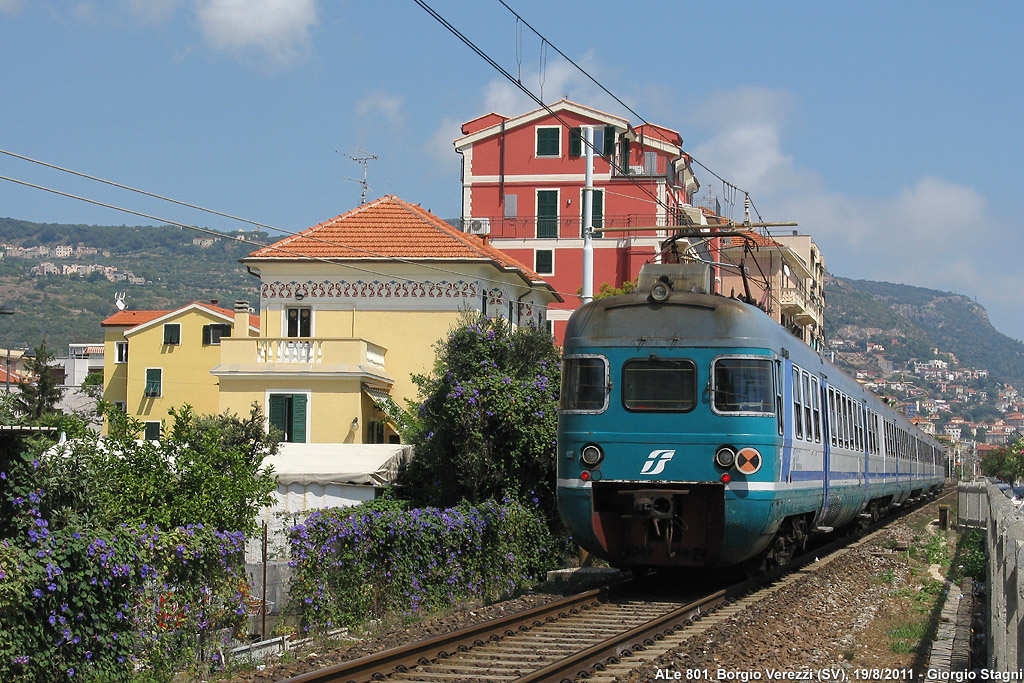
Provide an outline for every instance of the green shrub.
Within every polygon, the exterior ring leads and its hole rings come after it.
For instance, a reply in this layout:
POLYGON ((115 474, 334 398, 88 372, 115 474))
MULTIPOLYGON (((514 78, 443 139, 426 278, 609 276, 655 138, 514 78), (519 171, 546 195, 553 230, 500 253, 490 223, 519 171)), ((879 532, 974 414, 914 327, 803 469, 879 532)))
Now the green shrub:
POLYGON ((497 502, 490 500, 474 507, 466 503, 448 509, 428 508, 404 509, 398 501, 316 511, 288 530, 294 572, 290 592, 291 604, 305 631, 351 626, 391 614, 409 617, 469 600, 493 600, 522 588, 552 564, 551 539, 542 513, 514 501, 497 502))

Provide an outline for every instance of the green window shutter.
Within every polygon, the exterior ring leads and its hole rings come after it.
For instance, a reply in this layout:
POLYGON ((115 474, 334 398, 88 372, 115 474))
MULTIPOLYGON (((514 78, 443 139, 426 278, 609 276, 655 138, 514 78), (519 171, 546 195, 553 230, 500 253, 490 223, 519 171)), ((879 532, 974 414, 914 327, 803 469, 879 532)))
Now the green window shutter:
POLYGON ((582 142, 583 135, 582 134, 582 128, 578 127, 574 127, 570 129, 570 156, 574 156, 578 157, 584 154, 582 142))
MULTIPOLYGON (((592 193, 592 224, 594 228, 603 228, 603 191, 595 189, 592 193)), ((585 198, 581 197, 580 207, 581 213, 581 238, 585 227, 583 224, 583 215, 585 202, 585 198)), ((596 238, 602 235, 595 232, 594 237, 596 238)))
POLYGON ((158 397, 161 395, 162 371, 160 368, 150 368, 146 370, 146 381, 144 391, 144 397, 158 397))
POLYGON ((602 153, 605 156, 610 156, 614 153, 615 139, 615 130, 614 126, 606 126, 604 130, 604 137, 602 153))
POLYGON ((147 440, 158 440, 160 437, 161 423, 157 422, 146 422, 144 429, 144 438, 147 440))
POLYGON ((165 324, 163 328, 164 334, 164 344, 169 345, 176 345, 180 344, 180 324, 165 324))
POLYGON ((553 250, 535 250, 535 270, 538 274, 545 275, 553 274, 553 250))
POLYGON ((549 156, 553 157, 560 156, 560 128, 555 127, 549 128, 540 128, 536 129, 536 156, 549 156))
POLYGON ((212 325, 204 325, 202 329, 202 345, 208 345, 212 343, 212 325))
POLYGON ((541 190, 537 192, 537 238, 554 238, 558 237, 558 192, 555 190, 541 190))
POLYGON ((302 394, 291 395, 292 404, 291 443, 302 443, 306 442, 305 426, 306 424, 306 409, 307 397, 302 394))
POLYGON ((281 394, 272 394, 269 398, 269 403, 268 416, 271 429, 275 428, 280 431, 282 435, 287 435, 288 431, 286 421, 287 412, 286 405, 286 396, 281 394))

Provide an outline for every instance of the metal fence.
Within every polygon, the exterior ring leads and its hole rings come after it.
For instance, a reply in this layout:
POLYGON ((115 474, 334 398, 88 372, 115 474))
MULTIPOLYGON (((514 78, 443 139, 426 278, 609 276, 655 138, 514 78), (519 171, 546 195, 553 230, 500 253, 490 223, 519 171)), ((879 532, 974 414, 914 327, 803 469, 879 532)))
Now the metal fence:
POLYGON ((963 527, 982 530, 986 533, 988 614, 987 619, 989 636, 987 646, 988 668, 993 671, 1019 671, 1024 669, 1024 516, 996 486, 987 482, 960 483, 958 490, 958 523, 963 527))

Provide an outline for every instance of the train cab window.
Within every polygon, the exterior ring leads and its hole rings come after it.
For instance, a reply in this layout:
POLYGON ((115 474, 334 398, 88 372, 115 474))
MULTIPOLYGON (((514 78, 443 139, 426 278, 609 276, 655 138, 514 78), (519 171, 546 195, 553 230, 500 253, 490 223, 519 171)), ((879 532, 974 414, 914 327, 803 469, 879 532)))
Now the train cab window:
POLYGON ((773 365, 770 359, 743 357, 722 357, 715 360, 713 364, 712 379, 713 407, 715 412, 774 415, 775 391, 773 380, 773 365))
POLYGON ((690 359, 659 358, 653 357, 646 359, 631 359, 624 363, 622 373, 622 397, 624 408, 633 411, 672 412, 687 412, 696 406, 697 394, 696 366, 690 359))
POLYGON ((608 368, 606 359, 600 356, 568 356, 563 359, 561 398, 561 410, 569 412, 602 412, 607 406, 608 368))

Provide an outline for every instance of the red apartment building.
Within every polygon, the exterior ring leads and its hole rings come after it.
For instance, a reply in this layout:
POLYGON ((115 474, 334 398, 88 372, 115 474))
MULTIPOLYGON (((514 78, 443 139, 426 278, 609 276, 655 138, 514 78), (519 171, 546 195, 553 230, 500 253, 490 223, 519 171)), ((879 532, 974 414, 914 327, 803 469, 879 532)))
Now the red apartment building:
POLYGON ((690 204, 699 187, 678 132, 647 123, 634 127, 625 119, 563 99, 551 105, 510 118, 493 112, 465 123, 454 147, 462 157, 462 218, 464 231, 488 237, 492 245, 519 261, 533 267, 565 300, 549 309, 548 316, 556 340, 560 342, 570 313, 581 305, 578 295, 582 285, 582 223, 586 160, 582 127, 594 126, 593 225, 609 232, 594 234, 594 290, 605 283, 616 288, 637 277, 641 265, 657 255, 660 242, 671 234, 670 226, 706 223, 703 212, 690 204))

